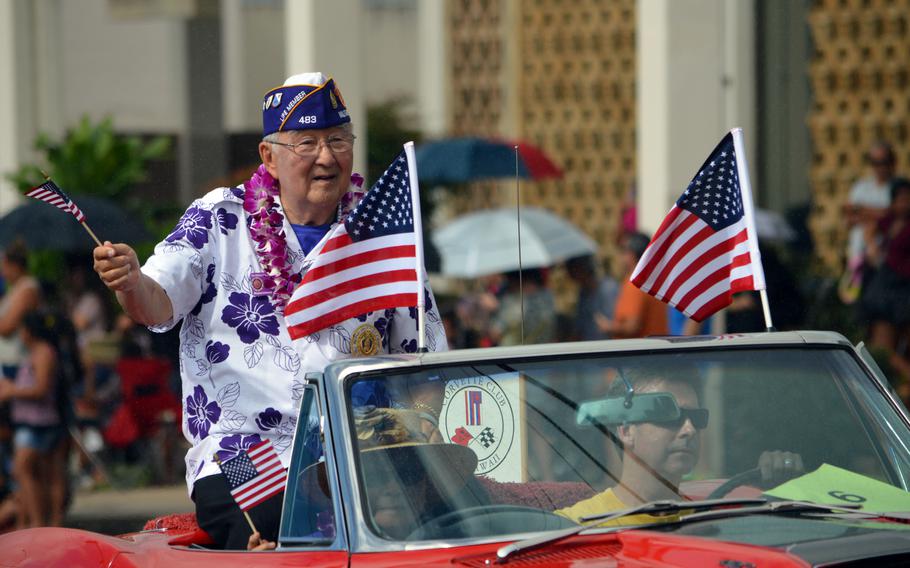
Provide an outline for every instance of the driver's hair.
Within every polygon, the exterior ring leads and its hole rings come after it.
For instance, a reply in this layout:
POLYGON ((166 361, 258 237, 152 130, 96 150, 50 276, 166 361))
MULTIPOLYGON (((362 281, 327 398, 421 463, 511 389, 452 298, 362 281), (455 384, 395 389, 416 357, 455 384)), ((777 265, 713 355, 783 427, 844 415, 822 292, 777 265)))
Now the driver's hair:
POLYGON ((701 374, 695 364, 676 360, 668 360, 657 362, 649 362, 624 368, 620 366, 616 368, 616 375, 607 390, 607 397, 617 397, 625 395, 627 390, 626 381, 630 384, 636 393, 657 391, 657 384, 670 382, 688 384, 699 396, 701 383, 701 374))

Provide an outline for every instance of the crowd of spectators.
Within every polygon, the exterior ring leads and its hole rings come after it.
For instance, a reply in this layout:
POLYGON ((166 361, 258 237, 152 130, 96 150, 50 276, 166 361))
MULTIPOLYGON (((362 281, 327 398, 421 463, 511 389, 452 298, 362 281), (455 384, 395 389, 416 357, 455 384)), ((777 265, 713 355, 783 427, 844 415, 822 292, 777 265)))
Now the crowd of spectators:
MULTIPOLYGON (((114 318, 110 296, 100 287, 82 258, 69 259, 61 280, 39 279, 29 271, 34 255, 20 240, 5 248, 0 256, 0 359, 0 530, 61 525, 74 488, 116 483, 109 470, 121 464, 147 468, 150 456, 160 456, 159 444, 150 442, 162 424, 161 432, 173 431, 168 444, 178 444, 180 403, 172 387, 172 369, 167 345, 156 351, 152 335, 126 318, 114 318)), ((180 471, 167 472, 171 480, 179 478, 180 471)), ((163 465, 156 472, 167 471, 163 465)))

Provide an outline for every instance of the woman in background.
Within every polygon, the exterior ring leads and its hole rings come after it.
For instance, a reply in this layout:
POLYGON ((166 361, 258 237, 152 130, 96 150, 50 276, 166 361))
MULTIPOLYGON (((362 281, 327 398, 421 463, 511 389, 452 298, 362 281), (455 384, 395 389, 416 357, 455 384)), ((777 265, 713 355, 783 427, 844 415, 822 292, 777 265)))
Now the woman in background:
POLYGON ((23 319, 20 335, 26 354, 18 369, 15 381, 0 380, 0 401, 11 401, 11 412, 14 429, 13 475, 16 483, 21 509, 19 528, 43 526, 58 526, 62 525, 66 491, 66 451, 68 447, 62 407, 61 378, 62 367, 56 342, 60 326, 59 316, 43 311, 30 311, 23 319))

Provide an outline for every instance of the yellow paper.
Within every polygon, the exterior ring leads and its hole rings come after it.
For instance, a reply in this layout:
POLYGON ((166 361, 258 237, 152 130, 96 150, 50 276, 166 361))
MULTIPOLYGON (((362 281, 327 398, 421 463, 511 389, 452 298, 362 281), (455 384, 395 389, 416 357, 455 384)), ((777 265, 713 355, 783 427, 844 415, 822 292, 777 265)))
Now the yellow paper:
POLYGON ((888 484, 829 464, 824 464, 816 470, 782 484, 766 492, 767 495, 783 499, 809 501, 833 505, 859 505, 863 510, 881 512, 910 511, 910 493, 888 484))

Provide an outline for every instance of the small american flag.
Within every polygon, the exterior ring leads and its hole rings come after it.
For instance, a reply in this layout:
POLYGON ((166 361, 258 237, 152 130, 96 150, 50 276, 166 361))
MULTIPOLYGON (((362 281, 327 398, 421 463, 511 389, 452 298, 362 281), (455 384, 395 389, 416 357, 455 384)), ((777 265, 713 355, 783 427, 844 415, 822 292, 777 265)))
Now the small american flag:
POLYGON ((304 337, 334 324, 367 312, 388 308, 417 306, 416 237, 408 163, 404 150, 392 163, 349 215, 333 231, 293 294, 284 314, 292 340, 304 337))
POLYGON ((223 462, 219 462, 220 467, 231 489, 231 494, 242 511, 246 511, 284 490, 287 480, 287 474, 281 463, 277 453, 268 439, 241 452, 235 457, 223 462))
POLYGON ((46 202, 60 209, 70 213, 75 217, 78 222, 83 222, 85 218, 79 207, 50 179, 26 193, 27 196, 46 202))
POLYGON ((636 266, 631 278, 633 284, 699 322, 732 303, 732 293, 750 290, 763 290, 765 286, 763 270, 752 230, 750 197, 740 180, 733 134, 728 133, 710 155, 666 217, 636 266))

